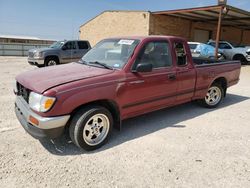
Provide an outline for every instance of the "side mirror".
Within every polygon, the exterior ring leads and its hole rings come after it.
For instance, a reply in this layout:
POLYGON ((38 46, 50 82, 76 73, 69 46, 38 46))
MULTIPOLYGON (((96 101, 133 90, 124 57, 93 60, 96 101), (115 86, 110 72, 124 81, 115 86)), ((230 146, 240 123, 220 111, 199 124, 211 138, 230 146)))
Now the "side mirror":
POLYGON ((61 46, 63 47, 60 49, 65 50, 67 49, 66 46, 61 46))
POLYGON ((136 72, 151 72, 153 68, 153 65, 149 63, 145 63, 141 64, 138 64, 136 68, 136 72))

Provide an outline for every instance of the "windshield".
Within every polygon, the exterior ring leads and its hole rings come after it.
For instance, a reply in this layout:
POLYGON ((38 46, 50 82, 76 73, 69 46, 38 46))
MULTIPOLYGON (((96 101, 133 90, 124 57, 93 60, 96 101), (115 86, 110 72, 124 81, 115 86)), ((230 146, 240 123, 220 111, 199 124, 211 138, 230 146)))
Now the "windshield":
POLYGON ((191 49, 193 50, 197 48, 198 44, 191 43, 188 44, 190 48, 191 49))
POLYGON ((50 46, 48 47, 50 48, 61 48, 65 42, 63 41, 59 41, 54 43, 50 46))
POLYGON ((103 40, 100 42, 87 53, 83 56, 82 60, 85 62, 89 63, 94 62, 99 62, 107 65, 114 68, 121 69, 127 62, 133 53, 135 48, 139 43, 140 42, 139 40, 123 39, 105 39, 107 40, 103 40))

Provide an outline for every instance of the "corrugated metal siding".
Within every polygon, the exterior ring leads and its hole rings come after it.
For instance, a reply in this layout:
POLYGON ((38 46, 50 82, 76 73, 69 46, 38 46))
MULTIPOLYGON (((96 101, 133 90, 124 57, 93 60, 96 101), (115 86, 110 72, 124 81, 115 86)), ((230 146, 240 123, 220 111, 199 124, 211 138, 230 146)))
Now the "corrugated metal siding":
POLYGON ((42 44, 20 44, 18 43, 14 44, 4 43, 0 43, 0 56, 28 56, 28 50, 36 48, 42 48, 47 47, 50 45, 42 44))

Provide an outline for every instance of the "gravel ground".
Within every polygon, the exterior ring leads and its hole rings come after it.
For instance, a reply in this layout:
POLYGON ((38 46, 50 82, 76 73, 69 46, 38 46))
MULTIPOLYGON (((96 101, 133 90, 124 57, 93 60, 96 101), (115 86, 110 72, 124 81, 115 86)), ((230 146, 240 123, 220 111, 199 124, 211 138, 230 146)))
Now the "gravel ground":
POLYGON ((103 147, 93 152, 87 152, 80 150, 73 145, 71 141, 64 137, 60 139, 47 141, 39 141, 34 139, 25 132, 14 115, 14 97, 12 90, 14 78, 18 73, 35 68, 29 65, 24 57, 0 57, 0 161, 0 187, 123 187, 232 187, 250 187, 250 83, 250 66, 243 67, 239 84, 229 89, 227 97, 219 108, 211 110, 202 108, 193 103, 186 104, 152 113, 125 121, 121 132, 115 131, 109 142, 103 147))

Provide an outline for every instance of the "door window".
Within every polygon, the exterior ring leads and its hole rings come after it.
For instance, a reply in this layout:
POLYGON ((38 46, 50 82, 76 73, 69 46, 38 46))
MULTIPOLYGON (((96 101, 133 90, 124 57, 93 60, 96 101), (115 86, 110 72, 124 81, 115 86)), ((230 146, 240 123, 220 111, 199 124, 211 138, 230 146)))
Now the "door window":
POLYGON ((69 50, 76 49, 76 45, 74 41, 70 41, 68 42, 64 45, 66 50, 69 50))
POLYGON ((180 66, 186 66, 187 64, 187 58, 185 49, 183 43, 179 42, 176 42, 174 48, 175 46, 175 51, 177 59, 177 65, 180 66))
POLYGON ((139 64, 148 63, 153 65, 153 69, 154 68, 168 67, 172 65, 172 60, 169 48, 169 46, 168 42, 164 42, 160 41, 161 42, 150 42, 147 44, 145 46, 139 55, 135 63, 134 68, 139 64))
POLYGON ((219 49, 232 49, 230 45, 226 43, 219 43, 219 49))

